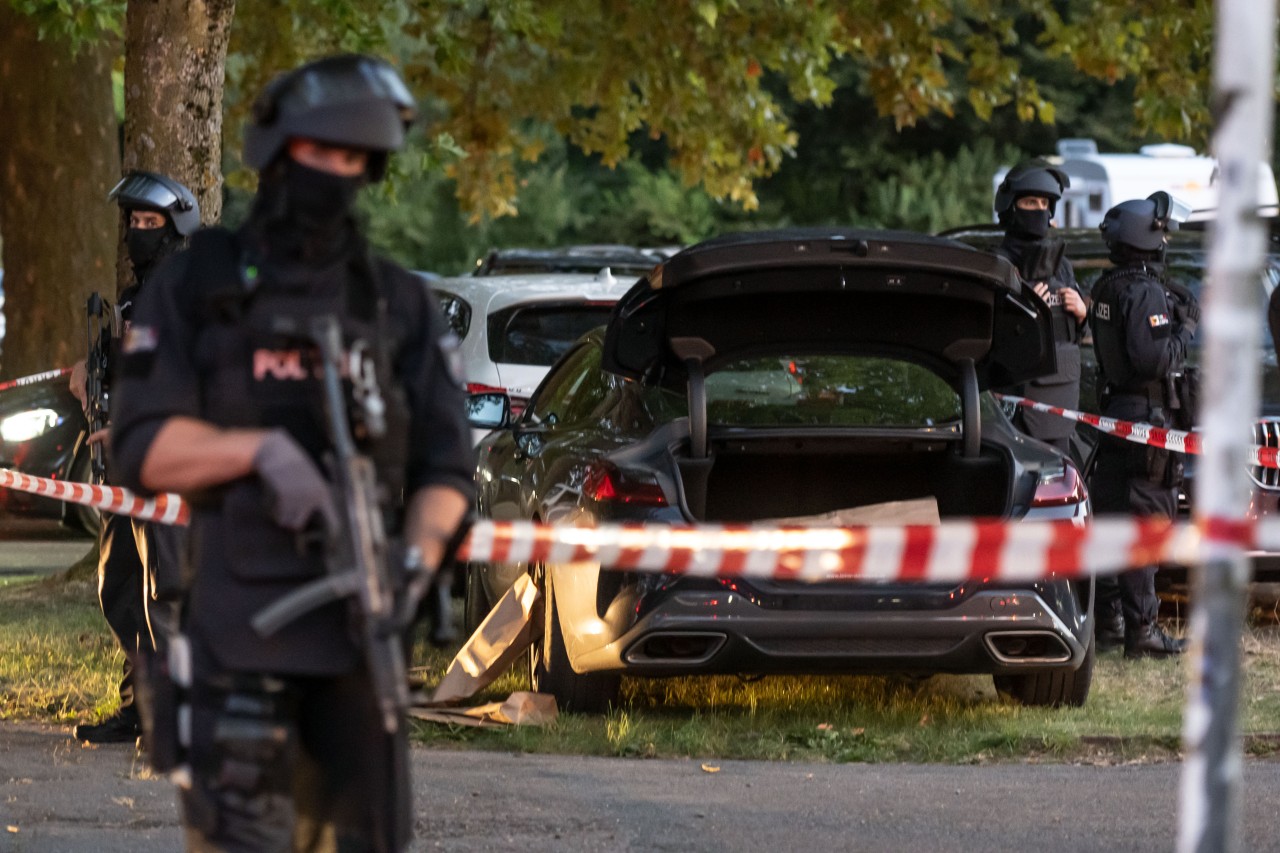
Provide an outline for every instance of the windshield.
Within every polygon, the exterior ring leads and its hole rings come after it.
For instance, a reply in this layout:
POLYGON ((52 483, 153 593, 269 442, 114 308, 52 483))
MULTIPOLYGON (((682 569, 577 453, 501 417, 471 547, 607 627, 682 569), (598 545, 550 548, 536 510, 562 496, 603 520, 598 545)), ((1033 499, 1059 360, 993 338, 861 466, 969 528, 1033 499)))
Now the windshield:
POLYGON ((491 314, 488 321, 488 344, 490 359, 496 363, 549 366, 570 349, 577 340, 592 329, 607 323, 612 308, 612 304, 582 303, 573 304, 524 306, 511 308, 491 314))
POLYGON ((948 383, 926 367, 910 362, 885 357, 820 355, 741 359, 719 367, 705 380, 709 423, 736 426, 841 426, 912 427, 933 426, 961 418, 961 399, 948 383))

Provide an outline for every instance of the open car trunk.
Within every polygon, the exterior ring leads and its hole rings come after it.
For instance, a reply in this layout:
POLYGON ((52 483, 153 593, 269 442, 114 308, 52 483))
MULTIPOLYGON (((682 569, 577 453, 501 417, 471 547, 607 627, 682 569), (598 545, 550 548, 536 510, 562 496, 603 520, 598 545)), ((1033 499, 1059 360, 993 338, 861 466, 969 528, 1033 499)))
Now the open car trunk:
POLYGON ((686 447, 677 452, 676 464, 686 509, 694 521, 743 522, 811 516, 896 501, 934 498, 939 517, 985 516, 996 517, 1008 514, 1012 501, 1012 477, 1008 455, 995 446, 984 445, 975 456, 962 455, 960 438, 877 437, 811 437, 772 435, 711 441, 711 451, 705 459, 689 458, 686 447))

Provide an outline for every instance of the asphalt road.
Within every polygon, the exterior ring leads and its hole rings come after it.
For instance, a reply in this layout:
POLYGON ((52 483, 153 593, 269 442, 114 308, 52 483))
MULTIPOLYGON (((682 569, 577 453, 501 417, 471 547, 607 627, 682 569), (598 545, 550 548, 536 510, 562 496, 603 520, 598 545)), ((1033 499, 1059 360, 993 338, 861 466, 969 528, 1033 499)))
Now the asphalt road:
MULTIPOLYGON (((960 850, 1171 851, 1176 844, 1179 765, 1074 766, 1031 764, 969 766, 848 765, 721 761, 706 765, 696 760, 615 759, 418 749, 414 750, 416 850, 477 851, 730 851, 765 850, 950 851, 960 850)), ((0 851, 20 853, 154 853, 182 848, 172 786, 147 776, 130 746, 79 747, 71 740, 67 729, 33 724, 0 723, 0 851)), ((1241 851, 1280 851, 1273 810, 1280 795, 1280 762, 1246 762, 1241 851)))
POLYGON ((85 534, 70 531, 51 521, 33 521, 18 519, 0 519, 0 577, 17 575, 48 574, 66 569, 86 554, 94 544, 85 534))

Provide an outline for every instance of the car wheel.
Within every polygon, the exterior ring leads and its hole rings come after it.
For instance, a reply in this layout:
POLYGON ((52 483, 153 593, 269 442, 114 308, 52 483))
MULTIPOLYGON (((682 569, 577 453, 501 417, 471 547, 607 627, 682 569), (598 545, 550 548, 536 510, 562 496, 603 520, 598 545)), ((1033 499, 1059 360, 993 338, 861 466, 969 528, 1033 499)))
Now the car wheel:
POLYGON ((488 615, 492 608, 480 577, 481 565, 476 563, 466 563, 464 586, 464 626, 468 636, 472 635, 488 615))
POLYGON ((1009 695, 1024 705, 1039 707, 1079 707, 1085 704, 1090 690, 1096 654, 1095 641, 1091 632, 1084 659, 1077 669, 1054 669, 1015 675, 994 675, 993 680, 997 691, 1009 695))
POLYGON ((612 673, 576 673, 570 665, 554 599, 554 592, 544 570, 536 569, 534 577, 544 595, 545 624, 541 636, 530 646, 529 657, 530 682, 534 691, 553 695, 561 712, 600 714, 617 703, 622 676, 612 673))
MULTIPOLYGON (((95 507, 68 502, 64 506, 63 523, 74 529, 80 529, 96 538, 101 534, 102 518, 100 511, 95 507)), ((88 484, 92 484, 91 461, 88 452, 82 452, 77 454, 71 465, 68 481, 88 484)))

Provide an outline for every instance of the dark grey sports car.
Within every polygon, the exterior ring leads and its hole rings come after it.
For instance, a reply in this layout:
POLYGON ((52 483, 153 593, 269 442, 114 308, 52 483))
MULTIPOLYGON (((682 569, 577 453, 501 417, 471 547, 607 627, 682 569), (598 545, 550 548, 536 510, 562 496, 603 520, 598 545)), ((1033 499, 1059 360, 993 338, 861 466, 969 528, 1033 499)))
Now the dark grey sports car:
MULTIPOLYGON (((473 417, 504 427, 480 443, 477 476, 482 516, 584 525, 599 521, 805 523, 928 523, 957 516, 1086 519, 1089 502, 1075 467, 1052 449, 1018 434, 985 390, 1053 370, 1049 318, 1005 261, 948 240, 905 233, 809 229, 721 237, 679 252, 635 285, 616 306, 607 329, 589 334, 553 368, 518 421, 507 424, 502 397, 473 401, 473 417)), ((1089 689, 1093 664, 1091 585, 1058 580, 1035 583, 816 583, 695 578, 611 571, 607 564, 470 566, 467 599, 473 623, 518 573, 530 572, 546 596, 545 632, 530 658, 533 683, 568 709, 594 712, 616 701, 620 675, 903 671, 992 673, 999 688, 1032 705, 1083 704, 1089 689)))

